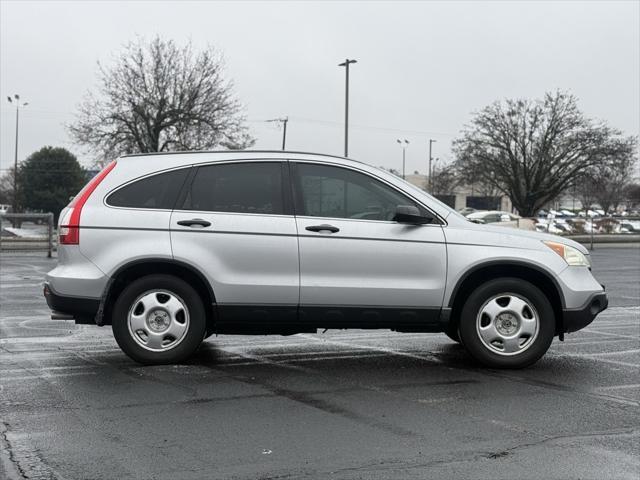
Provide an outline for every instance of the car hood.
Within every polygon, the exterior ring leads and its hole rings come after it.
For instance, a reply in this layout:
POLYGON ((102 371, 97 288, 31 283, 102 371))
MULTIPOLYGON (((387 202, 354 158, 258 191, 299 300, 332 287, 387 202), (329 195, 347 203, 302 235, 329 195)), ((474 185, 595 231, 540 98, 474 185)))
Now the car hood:
MULTIPOLYGON (((564 237, 547 233, 525 230, 503 226, 497 226, 478 224, 471 222, 465 221, 466 225, 456 224, 458 228, 462 227, 466 229, 498 235, 500 239, 500 243, 509 244, 510 240, 516 240, 551 241, 564 244, 575 248, 585 255, 589 254, 588 249, 580 243, 564 237)), ((521 243, 516 241, 512 243, 521 243)))

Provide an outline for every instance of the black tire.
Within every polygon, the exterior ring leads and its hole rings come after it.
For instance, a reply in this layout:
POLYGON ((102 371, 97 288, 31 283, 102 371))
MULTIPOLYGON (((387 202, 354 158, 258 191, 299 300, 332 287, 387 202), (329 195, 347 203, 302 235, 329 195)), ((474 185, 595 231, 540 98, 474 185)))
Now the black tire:
POLYGON ((131 359, 142 364, 169 364, 182 362, 195 353, 204 338, 206 331, 206 314, 202 300, 199 295, 188 283, 171 275, 155 274, 139 278, 126 287, 116 300, 113 310, 112 321, 112 328, 114 336, 119 346, 131 359), (180 340, 175 346, 163 351, 151 351, 141 346, 130 331, 128 315, 141 295, 156 290, 170 292, 180 299, 186 308, 188 316, 188 321, 180 340))
POLYGON ((472 357, 484 365, 493 368, 515 369, 530 366, 542 357, 551 345, 555 332, 555 317, 553 309, 548 299, 541 290, 529 282, 516 278, 500 278, 489 281, 475 289, 468 298, 461 311, 459 331, 461 341, 472 357), (483 306, 491 299, 503 295, 513 294, 533 306, 537 315, 537 334, 523 340, 523 345, 528 344, 527 348, 520 352, 516 352, 509 355, 497 352, 485 343, 481 337, 477 324, 479 315, 483 306))

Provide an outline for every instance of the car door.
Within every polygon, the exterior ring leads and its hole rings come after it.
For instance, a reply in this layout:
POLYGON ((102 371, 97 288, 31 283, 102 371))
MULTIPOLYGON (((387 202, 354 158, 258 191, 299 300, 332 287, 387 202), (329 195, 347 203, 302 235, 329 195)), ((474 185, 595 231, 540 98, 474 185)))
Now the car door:
POLYGON ((216 301, 219 323, 295 322, 299 297, 299 279, 297 233, 295 220, 293 215, 286 162, 272 161, 236 161, 198 166, 171 218, 171 241, 174 259, 197 267, 210 282, 216 301))
POLYGON ((441 224, 413 225, 397 223, 393 219, 397 205, 414 205, 427 214, 426 208, 404 193, 365 172, 343 166, 304 162, 292 162, 300 256, 300 320, 332 326, 351 326, 376 324, 380 326, 421 325, 437 322, 442 304, 446 278, 446 246, 441 224))

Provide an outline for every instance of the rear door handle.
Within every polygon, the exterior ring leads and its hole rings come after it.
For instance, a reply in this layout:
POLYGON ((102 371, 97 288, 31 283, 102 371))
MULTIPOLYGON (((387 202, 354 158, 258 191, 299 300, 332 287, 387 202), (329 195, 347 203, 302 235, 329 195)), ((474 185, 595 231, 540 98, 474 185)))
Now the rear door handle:
POLYGON ((203 219, 195 218, 197 219, 184 220, 178 221, 177 224, 182 226, 195 227, 193 226, 207 227, 211 226, 211 222, 207 221, 203 219))
POLYGON ((323 225, 308 226, 307 225, 306 230, 315 232, 326 231, 333 233, 339 232, 339 228, 336 227, 328 224, 321 224, 323 225))

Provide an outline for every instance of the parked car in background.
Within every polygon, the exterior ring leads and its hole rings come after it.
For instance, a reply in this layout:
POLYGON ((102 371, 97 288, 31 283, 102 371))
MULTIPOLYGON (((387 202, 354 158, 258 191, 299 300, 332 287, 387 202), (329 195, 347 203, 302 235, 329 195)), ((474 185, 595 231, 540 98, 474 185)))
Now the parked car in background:
POLYGON ((543 209, 538 211, 537 217, 542 218, 574 218, 577 214, 567 209, 562 209, 558 210, 552 209, 547 210, 543 209))
POLYGON ((460 208, 459 213, 464 216, 470 215, 469 214, 477 211, 476 209, 469 207, 465 207, 461 209, 460 208))
POLYGON ((558 235, 565 235, 573 233, 573 228, 569 222, 563 218, 558 218, 550 219, 538 218, 535 225, 535 230, 539 232, 545 232, 558 235))
POLYGON ((507 212, 494 210, 495 211, 477 211, 466 215, 467 219, 475 223, 484 224, 495 223, 514 222, 514 224, 523 217, 507 212))
POLYGON ((576 216, 577 214, 572 211, 565 209, 563 209, 558 212, 564 217, 571 218, 572 218, 576 216))
POLYGON ((580 217, 593 218, 604 216, 604 211, 602 210, 597 209, 593 210, 589 209, 585 211, 583 210, 577 213, 580 217))
POLYGON ((6 204, 0 204, 0 216, 5 214, 9 212, 11 208, 11 206, 6 204))
POLYGON ((640 233, 640 220, 633 220, 625 219, 620 222, 621 233, 640 233))
MULTIPOLYGON (((214 334, 281 334, 314 333, 319 329, 390 329, 400 332, 442 332, 463 345, 477 362, 495 368, 521 368, 536 362, 549 349, 554 337, 586 327, 608 304, 606 293, 591 273, 588 249, 576 242, 551 235, 473 223, 430 195, 383 170, 347 158, 291 152, 231 151, 128 155, 115 160, 89 182, 60 214, 57 266, 46 275, 44 293, 54 319, 72 319, 81 324, 111 325, 117 343, 133 359, 146 365, 182 362, 195 352, 204 338, 214 334)), ((486 213, 477 220, 497 219, 497 226, 519 217, 499 211, 486 213)))

